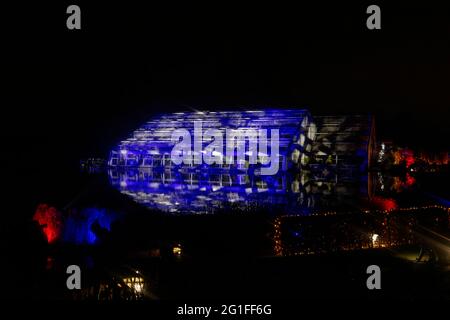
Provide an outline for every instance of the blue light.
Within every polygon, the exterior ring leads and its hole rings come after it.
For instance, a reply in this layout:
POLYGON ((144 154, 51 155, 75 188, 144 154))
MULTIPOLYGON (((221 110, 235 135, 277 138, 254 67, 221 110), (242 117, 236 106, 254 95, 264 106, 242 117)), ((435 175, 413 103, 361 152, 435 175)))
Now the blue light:
POLYGON ((441 197, 434 194, 428 193, 425 194, 427 195, 435 201, 440 204, 447 207, 450 207, 450 201, 446 199, 441 197))
MULTIPOLYGON (((269 135, 270 130, 275 129, 279 130, 279 144, 280 170, 285 171, 291 168, 301 168, 298 158, 290 156, 295 151, 308 154, 307 147, 312 141, 307 134, 313 124, 309 111, 300 110, 264 109, 251 111, 197 112, 189 112, 157 115, 134 132, 128 139, 122 141, 110 154, 108 165, 114 167, 142 167, 180 169, 180 166, 176 166, 171 158, 171 153, 176 143, 172 138, 172 133, 177 129, 185 129, 194 137, 194 125, 195 121, 201 121, 203 133, 210 129, 215 129, 225 136, 228 129, 253 130, 267 130, 269 141, 271 137, 269 135), (299 139, 300 135, 304 139, 299 139)), ((234 165, 214 165, 216 169, 227 170, 237 169, 243 171, 254 170, 261 166, 248 164, 248 160, 244 166, 234 165)), ((181 168, 188 169, 203 167, 198 164, 190 166, 182 164, 181 168)), ((202 140, 202 150, 210 144, 212 140, 202 140)), ((271 145, 269 143, 266 154, 271 155, 271 145)), ((223 152, 214 151, 216 155, 223 152)))
POLYGON ((105 209, 95 208, 87 208, 80 211, 74 211, 69 213, 65 220, 63 232, 63 241, 76 244, 95 244, 97 241, 97 237, 92 228, 96 222, 100 228, 110 231, 112 222, 118 218, 118 214, 105 209))

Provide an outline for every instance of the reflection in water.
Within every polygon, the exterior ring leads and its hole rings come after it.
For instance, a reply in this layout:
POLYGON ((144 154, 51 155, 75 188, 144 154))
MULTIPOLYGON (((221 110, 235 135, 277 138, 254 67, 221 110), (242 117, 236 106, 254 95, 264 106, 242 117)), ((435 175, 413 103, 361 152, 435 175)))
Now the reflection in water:
POLYGON ((257 208, 279 209, 283 213, 303 214, 309 213, 311 209, 322 209, 335 207, 359 197, 361 193, 366 193, 367 180, 363 179, 362 183, 357 179, 342 178, 328 169, 315 173, 308 171, 302 171, 296 174, 282 173, 272 176, 258 176, 245 173, 219 173, 206 170, 185 171, 155 170, 147 168, 133 169, 129 168, 125 170, 113 169, 108 170, 110 183, 122 193, 130 197, 135 201, 149 208, 175 213, 212 213, 216 211, 231 208, 245 211, 257 208))

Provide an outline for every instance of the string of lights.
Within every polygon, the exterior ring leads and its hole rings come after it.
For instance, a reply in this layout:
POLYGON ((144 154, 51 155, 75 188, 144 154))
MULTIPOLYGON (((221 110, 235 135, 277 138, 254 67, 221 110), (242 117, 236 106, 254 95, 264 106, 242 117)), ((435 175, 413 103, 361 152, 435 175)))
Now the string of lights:
MULTIPOLYGON (((410 244, 414 242, 413 234, 411 230, 404 231, 401 233, 397 229, 389 225, 389 222, 396 213, 407 213, 419 211, 434 210, 443 210, 447 215, 448 223, 450 223, 450 207, 433 204, 434 205, 415 206, 393 209, 395 210, 364 210, 362 217, 369 215, 380 216, 383 221, 379 226, 383 228, 381 232, 368 234, 359 230, 352 235, 356 237, 352 241, 348 238, 344 245, 333 247, 333 251, 346 251, 358 249, 365 249, 393 247, 404 244, 410 244)), ((299 240, 292 245, 286 241, 285 230, 283 230, 283 223, 290 221, 296 221, 296 218, 338 216, 338 211, 329 211, 325 212, 318 212, 308 215, 282 215, 276 218, 273 223, 274 230, 273 235, 273 249, 275 256, 303 255, 316 254, 328 251, 318 245, 313 251, 303 240, 299 240)), ((300 232, 295 232, 294 238, 299 236, 300 232)), ((361 214, 356 212, 348 214, 361 214)), ((320 243, 320 238, 315 241, 320 243)), ((411 227, 413 223, 409 223, 411 227)))

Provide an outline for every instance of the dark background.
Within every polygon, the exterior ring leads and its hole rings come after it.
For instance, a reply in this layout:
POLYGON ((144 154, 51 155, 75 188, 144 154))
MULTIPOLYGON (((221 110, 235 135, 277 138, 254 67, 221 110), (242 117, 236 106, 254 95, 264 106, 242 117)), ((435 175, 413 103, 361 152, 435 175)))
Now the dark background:
MULTIPOLYGON (((124 2, 75 1, 49 3, 23 2, 1 5, 1 115, 1 189, 0 250, 5 261, 0 266, 1 274, 6 275, 1 294, 12 295, 17 291, 24 291, 20 284, 28 281, 30 271, 38 265, 35 260, 37 244, 29 222, 39 203, 46 203, 62 210, 84 197, 99 198, 99 194, 111 202, 119 200, 96 188, 95 179, 79 174, 79 160, 88 157, 106 157, 112 147, 155 113, 163 111, 264 107, 308 108, 313 115, 373 113, 377 118, 377 136, 414 148, 449 151, 450 81, 450 12, 441 3, 381 2, 350 3, 343 1, 286 4, 274 2, 243 5, 214 2, 208 5, 170 2, 165 6, 124 2), (68 30, 66 9, 69 4, 79 4, 82 11, 82 30, 68 30), (380 5, 382 12, 382 30, 368 30, 366 8, 373 3, 380 5)), ((400 268, 392 276, 411 283, 409 273, 400 268)), ((291 274, 282 266, 282 275, 297 274, 304 264, 290 264, 291 274)), ((216 270, 224 282, 230 274, 226 264, 216 270)), ((360 268, 349 259, 348 268, 337 273, 349 275, 348 270, 360 268)), ((440 280, 436 277, 434 282, 426 282, 424 296, 440 280)), ((328 274, 321 282, 334 276, 315 267, 317 273, 328 274)), ((314 278, 305 272, 304 279, 314 282, 314 278)), ((348 292, 354 288, 345 284, 348 292)), ((258 278, 258 285, 266 284, 258 278)), ((305 288, 302 281, 297 288, 305 288)))
POLYGON ((314 5, 300 2, 291 5, 270 3, 248 5, 221 3, 209 4, 170 4, 166 7, 125 2, 94 3, 85 1, 48 4, 20 4, 2 7, 3 90, 2 101, 2 158, 8 168, 4 176, 8 189, 18 189, 26 196, 43 192, 36 181, 30 181, 30 172, 59 171, 62 176, 67 168, 76 168, 81 158, 93 156, 106 157, 110 148, 156 112, 177 110, 243 108, 256 106, 302 108, 309 108, 313 115, 324 114, 373 113, 377 120, 377 135, 411 147, 438 150, 449 150, 450 82, 450 22, 448 9, 437 3, 423 2, 419 4, 408 2, 392 4, 379 3, 382 13, 382 30, 367 30, 366 25, 366 8, 371 3, 318 2, 314 5), (66 7, 74 3, 79 4, 82 12, 82 30, 66 29, 66 7))

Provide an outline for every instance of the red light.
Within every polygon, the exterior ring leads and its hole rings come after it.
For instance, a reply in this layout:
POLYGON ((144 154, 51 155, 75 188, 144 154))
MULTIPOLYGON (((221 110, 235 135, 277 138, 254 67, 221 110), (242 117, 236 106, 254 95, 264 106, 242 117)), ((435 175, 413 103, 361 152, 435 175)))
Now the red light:
POLYGON ((43 229, 43 231, 46 236, 48 243, 51 243, 55 241, 60 238, 62 229, 62 215, 57 209, 46 204, 40 204, 37 208, 35 213, 32 219, 39 223, 43 229))
POLYGON ((385 211, 389 211, 394 210, 398 208, 398 206, 395 200, 393 199, 388 198, 384 198, 376 196, 371 199, 371 201, 374 205, 380 209, 385 211))
POLYGON ((416 181, 414 177, 413 177, 409 174, 407 172, 406 177, 406 186, 409 187, 410 187, 415 184, 416 181))
POLYGON ((403 156, 405 160, 406 164, 407 169, 408 168, 413 164, 415 163, 415 160, 413 151, 409 150, 404 150, 403 152, 403 156))

